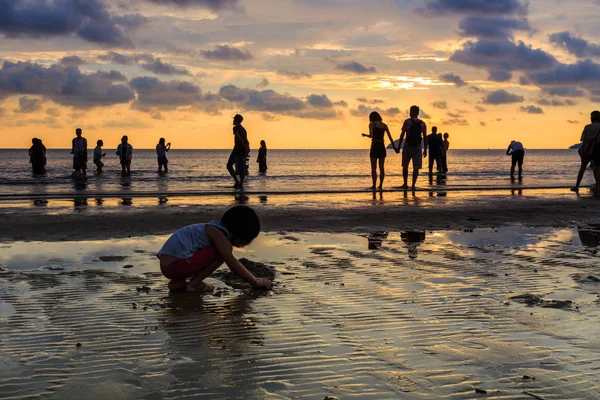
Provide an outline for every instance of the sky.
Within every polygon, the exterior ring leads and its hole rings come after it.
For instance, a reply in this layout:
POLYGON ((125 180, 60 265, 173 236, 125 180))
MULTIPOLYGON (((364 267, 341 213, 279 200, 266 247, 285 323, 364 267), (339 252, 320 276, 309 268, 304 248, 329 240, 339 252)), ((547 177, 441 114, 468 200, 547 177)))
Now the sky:
POLYGON ((269 148, 293 149, 330 148, 369 148, 369 141, 359 134, 367 132, 369 112, 379 111, 396 139, 411 104, 420 105, 424 122, 450 134, 451 148, 505 148, 511 140, 519 140, 528 148, 565 148, 577 142, 591 111, 600 107, 600 1, 596 0, 293 0, 0 0, 0 148, 28 148, 32 137, 40 137, 48 148, 68 148, 78 126, 91 145, 101 138, 107 147, 116 147, 124 133, 135 148, 153 148, 162 136, 176 148, 229 148, 233 145, 232 116, 241 112, 253 149, 264 139, 269 148))

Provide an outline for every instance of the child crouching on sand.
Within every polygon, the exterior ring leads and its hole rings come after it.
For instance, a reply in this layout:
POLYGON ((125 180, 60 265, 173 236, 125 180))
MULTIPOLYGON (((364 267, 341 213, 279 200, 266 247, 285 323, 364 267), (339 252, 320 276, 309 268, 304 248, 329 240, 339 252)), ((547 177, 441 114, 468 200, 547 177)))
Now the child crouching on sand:
POLYGON ((214 287, 202 281, 225 262, 232 272, 236 274, 256 288, 271 289, 271 283, 268 279, 257 278, 242 265, 232 254, 232 247, 243 247, 250 244, 258 235, 260 231, 260 222, 254 210, 249 207, 240 205, 232 207, 223 214, 220 222, 214 221, 185 226, 174 233, 164 244, 156 256, 160 259, 161 273, 170 280, 168 287, 172 290, 179 290, 211 292, 214 287))

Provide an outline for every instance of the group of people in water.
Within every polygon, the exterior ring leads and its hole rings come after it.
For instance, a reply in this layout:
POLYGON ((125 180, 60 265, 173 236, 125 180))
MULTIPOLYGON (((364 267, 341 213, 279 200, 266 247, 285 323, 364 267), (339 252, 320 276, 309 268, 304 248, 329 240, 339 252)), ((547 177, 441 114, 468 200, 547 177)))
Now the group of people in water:
POLYGON ((408 189, 408 183, 409 167, 412 161, 413 170, 412 183, 411 189, 415 189, 420 169, 429 148, 429 175, 432 177, 434 162, 438 173, 443 174, 448 173, 447 160, 447 155, 450 145, 448 133, 440 134, 437 127, 432 127, 432 132, 428 136, 426 124, 418 118, 420 110, 417 105, 410 107, 410 118, 405 120, 402 126, 400 138, 396 143, 393 139, 388 126, 384 123, 380 114, 374 110, 369 116, 369 133, 361 135, 371 139, 371 147, 370 152, 372 185, 371 190, 382 190, 385 177, 385 160, 387 152, 383 136, 387 135, 395 152, 399 154, 402 147, 402 155, 403 189, 408 189), (379 165, 379 184, 377 187, 377 169, 379 165))
MULTIPOLYGON (((88 144, 87 139, 82 136, 82 128, 76 128, 76 136, 72 141, 71 153, 73 156, 73 170, 72 177, 78 179, 84 179, 87 175, 88 151, 88 144)), ((45 174, 47 160, 46 153, 46 148, 43 144, 41 139, 37 138, 32 138, 32 145, 29 150, 30 163, 32 164, 33 173, 36 175, 45 174)), ((128 176, 131 172, 131 163, 133 155, 133 149, 132 145, 128 143, 128 136, 124 135, 121 139, 121 142, 118 146, 115 153, 119 158, 123 176, 128 176)), ((165 139, 161 138, 156 146, 156 150, 158 161, 158 172, 162 174, 164 169, 164 173, 168 172, 168 160, 165 155, 170 149, 171 143, 165 144, 165 139)), ((103 172, 104 164, 102 160, 106 155, 102 148, 104 144, 102 140, 97 140, 97 145, 93 152, 93 162, 96 167, 96 172, 99 174, 103 172)))
MULTIPOLYGON (((431 179, 434 163, 438 174, 442 176, 448 172, 447 156, 450 146, 448 133, 441 134, 435 126, 431 128, 431 133, 427 135, 427 125, 418 118, 420 110, 418 106, 414 105, 410 108, 410 117, 403 122, 399 141, 394 141, 389 129, 378 112, 374 111, 369 114, 369 133, 363 136, 371 139, 370 155, 372 183, 371 190, 382 190, 385 177, 385 160, 387 153, 385 142, 385 135, 390 139, 392 149, 398 154, 402 149, 402 170, 403 182, 402 189, 408 189, 409 168, 411 164, 413 168, 411 189, 415 189, 420 170, 423 165, 423 158, 429 154, 428 171, 431 179)), ((579 152, 581 163, 575 186, 570 189, 578 193, 587 166, 592 163, 596 182, 596 193, 600 195, 600 127, 600 111, 592 111, 591 116, 591 123, 585 126, 581 138, 579 152)), ((234 188, 242 188, 248 172, 248 159, 250 151, 247 130, 242 126, 243 116, 237 113, 233 118, 234 147, 225 166, 234 180, 234 188)), ((82 129, 76 128, 76 137, 72 140, 73 168, 73 178, 85 178, 87 171, 87 140, 82 135, 82 129)), ((525 148, 521 142, 512 140, 505 153, 511 157, 510 177, 514 180, 515 171, 518 166, 518 180, 522 179, 525 148)), ((29 154, 34 174, 44 174, 46 165, 46 149, 40 138, 33 138, 29 154)), ((133 150, 127 136, 123 136, 115 154, 119 157, 123 176, 130 175, 133 150)), ((168 163, 167 154, 171 147, 171 143, 166 143, 165 138, 160 138, 156 150, 159 174, 168 173, 168 163)), ((99 139, 93 153, 93 159, 97 173, 102 173, 104 165, 102 160, 107 155, 102 151, 103 141, 99 139)), ((259 164, 259 173, 264 174, 267 170, 267 147, 265 141, 261 139, 256 162, 259 164)))

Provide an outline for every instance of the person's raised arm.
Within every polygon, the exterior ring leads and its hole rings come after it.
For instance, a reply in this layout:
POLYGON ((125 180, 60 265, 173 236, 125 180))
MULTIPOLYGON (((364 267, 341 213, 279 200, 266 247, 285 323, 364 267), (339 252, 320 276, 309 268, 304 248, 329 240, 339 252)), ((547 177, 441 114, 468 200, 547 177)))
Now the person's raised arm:
POLYGON ((386 132, 389 139, 391 143, 393 149, 396 151, 396 147, 390 131, 386 123, 385 128, 385 132, 386 132))
POLYGON ((171 147, 171 143, 168 143, 165 147, 165 151, 167 152, 169 151, 171 147))
POLYGON ((428 142, 427 137, 427 128, 425 123, 423 122, 421 122, 422 126, 422 133, 424 149, 423 152, 423 157, 426 157, 427 155, 428 142))
POLYGON ((232 252, 232 246, 231 244, 223 232, 218 228, 209 225, 205 227, 207 236, 216 248, 220 256, 227 265, 230 270, 256 288, 262 288, 271 289, 272 286, 270 281, 266 279, 257 278, 240 263, 235 257, 232 252))

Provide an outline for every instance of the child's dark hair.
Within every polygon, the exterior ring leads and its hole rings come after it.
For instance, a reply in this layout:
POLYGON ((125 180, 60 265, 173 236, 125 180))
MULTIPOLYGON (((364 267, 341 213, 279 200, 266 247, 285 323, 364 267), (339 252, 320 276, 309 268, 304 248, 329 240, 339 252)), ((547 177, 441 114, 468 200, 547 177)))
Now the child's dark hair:
POLYGON ((237 205, 227 210, 223 215, 220 222, 230 233, 230 239, 236 239, 242 242, 243 245, 248 245, 258 236, 261 228, 259 218, 253 209, 247 206, 237 205))

